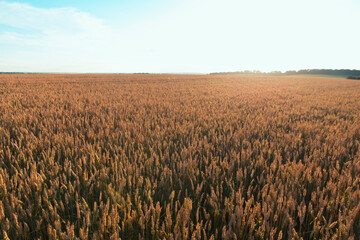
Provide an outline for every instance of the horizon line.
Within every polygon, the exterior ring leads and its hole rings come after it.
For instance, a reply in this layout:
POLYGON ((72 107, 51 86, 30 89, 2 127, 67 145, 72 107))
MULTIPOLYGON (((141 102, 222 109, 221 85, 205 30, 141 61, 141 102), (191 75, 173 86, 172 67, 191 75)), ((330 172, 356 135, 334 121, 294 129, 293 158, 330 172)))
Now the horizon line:
POLYGON ((201 72, 54 72, 49 71, 51 72, 33 71, 35 72, 29 71, 0 71, 0 74, 125 74, 145 74, 143 75, 150 74, 172 74, 195 75, 218 74, 235 73, 262 74, 269 74, 273 73, 274 74, 278 73, 279 74, 283 74, 288 72, 311 71, 317 70, 338 71, 360 71, 360 69, 341 68, 312 68, 310 69, 287 70, 286 71, 274 70, 270 71, 252 70, 245 70, 227 71, 223 71, 201 72))

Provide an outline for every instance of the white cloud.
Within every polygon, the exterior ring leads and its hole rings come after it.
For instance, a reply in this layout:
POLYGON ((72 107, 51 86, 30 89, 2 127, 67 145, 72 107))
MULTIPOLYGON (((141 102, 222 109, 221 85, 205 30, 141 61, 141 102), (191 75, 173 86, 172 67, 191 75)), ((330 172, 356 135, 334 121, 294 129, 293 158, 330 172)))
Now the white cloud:
POLYGON ((0 2, 0 24, 7 25, 18 28, 39 30, 46 34, 62 33, 63 34, 92 33, 102 31, 100 32, 106 32, 110 30, 103 22, 103 20, 92 17, 90 14, 79 11, 74 8, 67 7, 65 8, 56 8, 48 9, 38 8, 22 3, 10 3, 2 1, 4 2, 0 2))
POLYGON ((105 25, 103 20, 94 17, 87 13, 82 12, 72 8, 57 8, 49 9, 37 8, 26 4, 16 3, 0 2, 0 24, 11 27, 6 31, 0 32, 0 42, 5 48, 7 44, 13 51, 6 51, 0 61, 0 65, 7 66, 11 65, 15 68, 9 70, 26 71, 77 71, 77 66, 89 64, 90 69, 83 66, 78 67, 79 71, 89 71, 93 66, 92 62, 97 62, 103 55, 102 51, 106 51, 109 45, 109 39, 113 39, 113 31, 110 26, 105 25))

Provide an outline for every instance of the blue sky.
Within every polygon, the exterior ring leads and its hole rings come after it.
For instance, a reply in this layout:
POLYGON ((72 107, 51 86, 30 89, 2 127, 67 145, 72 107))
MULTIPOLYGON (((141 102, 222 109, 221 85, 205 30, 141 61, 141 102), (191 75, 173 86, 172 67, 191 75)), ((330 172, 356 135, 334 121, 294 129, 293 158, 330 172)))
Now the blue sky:
POLYGON ((43 1, 38 0, 0 1, 0 71, 63 72, 204 72, 249 70, 288 70, 310 68, 341 68, 360 69, 360 34, 358 30, 360 23, 360 0, 185 0, 181 1, 149 0, 116 1, 112 0, 96 1, 63 0, 43 1))

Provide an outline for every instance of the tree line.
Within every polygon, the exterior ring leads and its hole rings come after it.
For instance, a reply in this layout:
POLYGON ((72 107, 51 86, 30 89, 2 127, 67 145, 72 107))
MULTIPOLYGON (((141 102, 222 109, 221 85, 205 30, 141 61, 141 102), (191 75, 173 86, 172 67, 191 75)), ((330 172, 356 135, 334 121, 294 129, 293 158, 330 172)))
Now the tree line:
POLYGON ((302 69, 304 70, 299 70, 297 71, 293 70, 282 72, 280 71, 264 72, 256 70, 252 71, 252 70, 239 71, 233 72, 220 72, 210 73, 213 74, 234 74, 255 75, 260 75, 279 76, 300 75, 326 75, 344 77, 353 77, 350 79, 359 79, 360 77, 360 70, 350 69, 302 69))

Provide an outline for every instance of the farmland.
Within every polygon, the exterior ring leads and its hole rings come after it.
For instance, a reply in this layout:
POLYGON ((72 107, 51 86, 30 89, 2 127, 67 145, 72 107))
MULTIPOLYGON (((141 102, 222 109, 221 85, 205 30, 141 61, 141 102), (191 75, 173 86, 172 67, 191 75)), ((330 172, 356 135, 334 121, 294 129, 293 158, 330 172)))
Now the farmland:
POLYGON ((295 239, 355 239, 360 233, 360 81, 334 78, 216 75, 169 75, 1 74, 0 79, 0 237, 12 239, 295 239))

